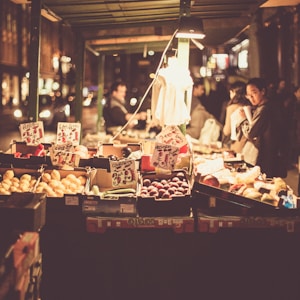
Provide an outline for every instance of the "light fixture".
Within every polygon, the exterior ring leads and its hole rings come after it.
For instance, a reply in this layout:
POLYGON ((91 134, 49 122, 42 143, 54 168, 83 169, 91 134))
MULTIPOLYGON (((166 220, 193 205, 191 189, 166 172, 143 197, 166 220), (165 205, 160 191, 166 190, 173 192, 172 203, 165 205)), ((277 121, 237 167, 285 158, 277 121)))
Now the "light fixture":
POLYGON ((186 38, 199 39, 203 39, 205 36, 203 28, 203 23, 201 19, 199 18, 194 17, 190 16, 181 16, 179 20, 179 26, 178 30, 176 34, 176 38, 186 38))

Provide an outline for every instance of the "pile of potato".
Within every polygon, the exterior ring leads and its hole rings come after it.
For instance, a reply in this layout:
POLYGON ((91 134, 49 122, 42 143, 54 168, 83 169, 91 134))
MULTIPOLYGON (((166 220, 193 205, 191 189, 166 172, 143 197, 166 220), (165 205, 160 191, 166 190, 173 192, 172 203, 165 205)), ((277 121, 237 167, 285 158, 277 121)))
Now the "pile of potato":
POLYGON ((6 170, 3 175, 2 177, 2 181, 0 183, 0 194, 5 195, 9 195, 14 192, 29 192, 33 191, 34 187, 37 182, 37 178, 35 176, 28 174, 24 174, 19 177, 16 176, 13 170, 6 170))
POLYGON ((83 193, 87 179, 86 176, 82 175, 77 176, 71 173, 62 178, 60 172, 54 169, 49 173, 43 173, 40 181, 36 187, 35 192, 40 193, 45 193, 49 197, 62 197, 66 194, 72 194, 83 193))

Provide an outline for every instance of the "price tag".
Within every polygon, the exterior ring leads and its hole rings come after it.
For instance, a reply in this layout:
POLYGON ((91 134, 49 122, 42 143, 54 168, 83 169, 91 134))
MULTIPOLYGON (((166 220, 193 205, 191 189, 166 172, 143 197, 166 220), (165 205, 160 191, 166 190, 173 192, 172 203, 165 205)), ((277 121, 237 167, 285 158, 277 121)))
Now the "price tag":
POLYGON ((136 183, 136 179, 137 177, 135 165, 135 160, 131 160, 125 159, 127 160, 111 161, 110 162, 110 168, 112 176, 112 185, 113 187, 124 186, 131 186, 136 183))
POLYGON ((64 144, 53 144, 49 149, 52 165, 56 166, 60 166, 69 165, 69 166, 74 167, 78 166, 80 158, 79 155, 75 154, 74 151, 74 146, 69 142, 68 142, 64 144))
POLYGON ((44 137, 44 129, 42 120, 37 122, 24 123, 19 126, 19 128, 20 132, 22 141, 26 142, 27 145, 37 145, 41 143, 44 137))
POLYGON ((158 134, 156 138, 157 142, 164 144, 166 144, 178 147, 179 148, 187 144, 186 138, 185 137, 177 126, 167 126, 158 134))
POLYGON ((65 195, 65 205, 70 206, 79 206, 79 197, 75 195, 65 195))
POLYGON ((156 143, 155 146, 153 154, 151 160, 151 164, 155 167, 156 167, 169 170, 173 170, 175 167, 180 148, 178 147, 167 144, 156 143))
POLYGON ((58 122, 57 129, 57 144, 63 144, 69 142, 70 142, 74 145, 79 145, 80 139, 81 128, 81 124, 79 123, 72 123, 62 122, 58 122))
POLYGON ((57 166, 63 166, 67 165, 73 167, 77 167, 79 164, 80 157, 76 154, 71 152, 58 151, 54 151, 53 156, 51 159, 52 165, 57 166))

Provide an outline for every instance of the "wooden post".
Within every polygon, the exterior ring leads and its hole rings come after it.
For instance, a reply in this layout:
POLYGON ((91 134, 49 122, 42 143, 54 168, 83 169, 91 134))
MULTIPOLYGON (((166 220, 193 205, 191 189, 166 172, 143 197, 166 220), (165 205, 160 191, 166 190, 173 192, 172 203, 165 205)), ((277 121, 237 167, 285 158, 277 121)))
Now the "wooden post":
POLYGON ((30 43, 29 64, 30 68, 29 91, 29 121, 34 121, 32 122, 38 121, 39 101, 39 88, 38 86, 39 82, 40 60, 40 38, 41 16, 41 0, 32 0, 31 7, 31 22, 30 43))
POLYGON ((104 76, 105 60, 105 56, 104 54, 100 54, 99 56, 98 63, 98 93, 97 97, 98 101, 98 113, 97 128, 97 132, 100 132, 104 130, 103 125, 103 107, 102 100, 104 96, 104 76))
MULTIPOLYGON (((187 38, 179 38, 178 41, 178 50, 177 55, 178 61, 180 65, 183 69, 189 69, 189 62, 190 40, 187 38)), ((183 16, 189 16, 190 14, 190 0, 181 0, 180 3, 180 17, 183 16)), ((178 126, 184 135, 186 132, 186 124, 182 124, 178 126)), ((184 97, 186 103, 187 99, 187 96, 186 91, 184 97)))

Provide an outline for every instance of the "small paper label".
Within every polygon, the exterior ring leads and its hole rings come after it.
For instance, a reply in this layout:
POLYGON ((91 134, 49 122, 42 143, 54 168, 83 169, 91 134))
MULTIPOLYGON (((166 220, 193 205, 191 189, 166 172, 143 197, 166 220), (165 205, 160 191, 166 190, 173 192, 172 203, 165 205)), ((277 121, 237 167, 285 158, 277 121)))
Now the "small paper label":
POLYGON ((33 122, 20 124, 19 128, 21 136, 21 139, 24 143, 25 141, 27 145, 37 145, 41 143, 44 137, 44 129, 42 120, 37 122, 33 122))
POLYGON ((170 145, 175 146, 179 148, 187 144, 186 138, 185 137, 178 127, 179 126, 168 126, 162 130, 157 136, 156 138, 157 142, 170 145))
POLYGON ((155 167, 156 167, 169 170, 173 170, 175 167, 180 148, 178 147, 167 144, 156 143, 155 146, 153 154, 151 158, 151 164, 155 167))
POLYGON ((70 142, 74 145, 79 145, 80 139, 81 128, 81 124, 79 123, 58 122, 57 129, 57 144, 64 144, 70 142))
POLYGON ((136 182, 136 175, 135 160, 130 160, 126 159, 128 160, 110 161, 110 168, 112 176, 112 185, 113 187, 131 185, 136 182))
POLYGON ((69 195, 65 195, 65 205, 72 206, 78 206, 79 204, 79 197, 74 195, 75 196, 69 195))
POLYGON ((74 153, 74 147, 71 142, 68 142, 64 144, 53 144, 49 149, 50 156, 52 164, 52 165, 57 166, 62 166, 67 165, 73 167, 77 167, 79 164, 80 157, 79 155, 74 153))
POLYGON ((134 213, 134 205, 132 204, 120 204, 120 212, 123 213, 134 213))

